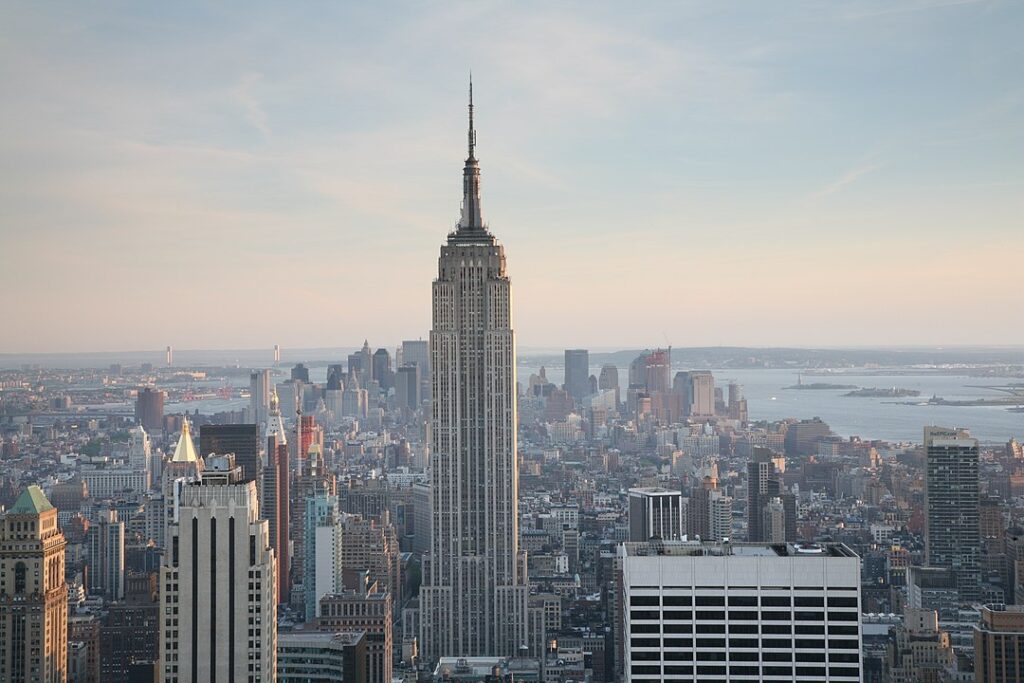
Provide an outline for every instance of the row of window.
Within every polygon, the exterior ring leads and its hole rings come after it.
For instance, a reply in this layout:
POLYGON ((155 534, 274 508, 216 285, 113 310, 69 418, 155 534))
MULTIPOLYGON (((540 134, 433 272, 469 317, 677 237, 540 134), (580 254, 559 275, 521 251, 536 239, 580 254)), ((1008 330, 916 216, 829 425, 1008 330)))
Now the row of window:
MULTIPOLYGON (((755 623, 732 623, 728 625, 729 635, 748 634, 788 634, 808 635, 825 634, 826 628, 824 624, 763 623, 759 626, 755 623)), ((631 624, 629 631, 631 635, 648 634, 688 634, 692 633, 705 634, 726 633, 726 624, 722 623, 674 624, 643 623, 639 624, 631 624)), ((858 635, 858 627, 853 625, 828 624, 828 635, 858 635)))
MULTIPOLYGON (((729 648, 746 648, 783 649, 802 648, 811 649, 816 648, 823 649, 827 646, 829 650, 850 649, 858 649, 858 640, 828 638, 824 639, 804 638, 733 638, 697 638, 698 647, 726 647, 726 640, 729 648)), ((662 639, 656 638, 632 637, 630 641, 631 648, 662 648, 662 639)), ((689 648, 693 646, 693 638, 673 638, 665 637, 664 642, 664 648, 689 648)))
MULTIPOLYGON (((661 666, 635 665, 630 668, 633 675, 671 676, 676 675, 692 676, 695 668, 698 675, 758 676, 783 676, 792 677, 794 673, 794 666, 752 666, 748 665, 732 666, 699 665, 695 667, 691 665, 666 665, 663 671, 661 666)), ((795 676, 826 677, 848 677, 859 678, 860 672, 859 667, 831 667, 795 666, 795 676)))
MULTIPOLYGON (((782 611, 731 610, 727 612, 723 610, 653 610, 633 609, 629 612, 631 621, 642 621, 675 620, 689 621, 694 619, 708 621, 717 620, 754 621, 759 619, 763 621, 825 621, 827 612, 806 610, 782 611)), ((828 611, 827 616, 828 621, 858 621, 859 613, 855 611, 828 611)))
MULTIPOLYGON (((630 658, 634 661, 652 661, 671 660, 691 661, 695 658, 692 652, 682 651, 639 650, 630 650, 630 658)), ((825 641, 812 639, 796 639, 795 648, 817 650, 813 652, 797 652, 797 661, 826 662, 825 641)), ((724 640, 714 639, 698 639, 697 660, 714 661, 725 661, 727 653, 723 651, 700 650, 700 647, 725 648, 724 640), (701 641, 720 641, 702 644, 701 641)), ((728 652, 731 661, 758 661, 759 652, 737 651, 728 652)), ((764 652, 759 656, 765 661, 792 661, 793 652, 782 652, 764 652)), ((834 662, 858 661, 859 653, 837 652, 832 652, 829 659, 834 662)), ((738 644, 735 648, 758 648, 757 640, 753 640, 753 644, 738 644)), ((687 645, 678 647, 691 647, 687 645)))
MULTIPOLYGON (((729 607, 742 606, 787 607, 824 607, 826 603, 825 596, 779 596, 761 595, 759 601, 758 596, 729 595, 728 600, 729 607)), ((662 596, 654 595, 631 595, 630 606, 726 606, 726 596, 720 595, 713 596, 669 595, 662 596)), ((858 607, 858 597, 834 596, 829 595, 827 601, 828 607, 858 607)))

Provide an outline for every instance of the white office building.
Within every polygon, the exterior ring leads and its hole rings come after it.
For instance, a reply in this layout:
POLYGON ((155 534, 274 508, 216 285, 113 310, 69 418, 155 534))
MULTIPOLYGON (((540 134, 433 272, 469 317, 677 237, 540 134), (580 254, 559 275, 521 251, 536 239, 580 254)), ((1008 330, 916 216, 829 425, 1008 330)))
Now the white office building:
POLYGON ((624 681, 698 681, 705 683, 732 681, 860 681, 860 559, 843 544, 729 544, 690 542, 654 542, 620 544, 618 553, 621 564, 624 681))
POLYGON ((160 657, 163 683, 194 683, 229 680, 264 683, 276 680, 277 633, 276 628, 277 587, 275 555, 269 544, 268 522, 260 518, 255 482, 241 482, 241 468, 235 466, 233 456, 209 456, 200 479, 180 486, 176 521, 168 527, 168 551, 164 556, 160 580, 160 601, 163 611, 160 627, 160 657))
POLYGON ((644 487, 629 489, 629 541, 643 542, 653 538, 664 540, 682 540, 687 528, 686 505, 680 491, 674 491, 659 487, 644 487))

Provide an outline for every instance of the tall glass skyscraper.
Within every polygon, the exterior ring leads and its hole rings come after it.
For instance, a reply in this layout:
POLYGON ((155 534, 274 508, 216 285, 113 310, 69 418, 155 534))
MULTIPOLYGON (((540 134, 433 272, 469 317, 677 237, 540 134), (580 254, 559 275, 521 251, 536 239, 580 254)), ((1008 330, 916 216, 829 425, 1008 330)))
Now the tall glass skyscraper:
POLYGON ((980 558, 979 444, 966 430, 930 426, 924 428, 924 444, 926 451, 926 507, 927 511, 926 556, 928 566, 949 568, 954 574, 961 602, 979 600, 981 579, 980 558))
POLYGON ((504 251, 483 222, 480 205, 480 169, 475 154, 472 93, 470 85, 468 156, 464 166, 462 217, 440 252, 438 275, 433 284, 433 322, 430 340, 432 375, 431 547, 424 564, 424 580, 421 595, 421 646, 424 659, 434 662, 441 656, 512 656, 527 642, 527 580, 525 556, 519 553, 517 526, 518 472, 517 468, 515 350, 511 316, 511 292, 504 251))

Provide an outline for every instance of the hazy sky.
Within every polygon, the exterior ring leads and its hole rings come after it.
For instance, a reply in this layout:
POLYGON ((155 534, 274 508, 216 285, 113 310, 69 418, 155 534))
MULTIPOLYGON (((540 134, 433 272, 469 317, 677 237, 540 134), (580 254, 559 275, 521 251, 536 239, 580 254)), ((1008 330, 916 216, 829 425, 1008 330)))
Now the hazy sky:
POLYGON ((2 2, 0 11, 0 351, 47 351, 321 346, 382 345, 426 335, 438 248, 458 217, 465 143, 466 72, 474 71, 485 218, 507 249, 520 346, 783 345, 1022 344, 1024 334, 1024 2, 873 2, 541 3, 190 3, 2 2))

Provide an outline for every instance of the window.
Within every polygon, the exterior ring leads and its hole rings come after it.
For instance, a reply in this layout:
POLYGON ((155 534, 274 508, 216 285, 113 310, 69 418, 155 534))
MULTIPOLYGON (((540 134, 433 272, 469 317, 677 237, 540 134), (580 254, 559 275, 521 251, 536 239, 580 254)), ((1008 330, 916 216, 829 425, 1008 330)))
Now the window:
POLYGON ((794 614, 794 619, 800 621, 824 621, 824 612, 802 611, 796 611, 794 614))
MULTIPOLYGON (((824 607, 824 598, 817 596, 812 597, 810 596, 795 596, 793 602, 796 607, 824 607)), ((841 598, 844 600, 847 598, 841 598)))
POLYGON ((729 638, 729 648, 756 648, 760 645, 758 639, 754 638, 729 638))
POLYGON ((667 675, 692 675, 693 671, 693 665, 666 665, 663 672, 667 675))
POLYGON ((824 649, 825 645, 825 640, 821 639, 811 639, 797 638, 795 641, 795 648, 812 649, 824 649))
POLYGON ((769 661, 774 662, 790 662, 792 659, 792 654, 789 652, 766 652, 762 654, 762 659, 767 662, 769 661))
POLYGON ((789 649, 792 645, 792 641, 789 639, 774 639, 764 638, 761 642, 763 648, 768 649, 789 649))
POLYGON ((825 667, 814 667, 796 666, 796 672, 797 676, 820 676, 822 677, 826 675, 826 671, 825 667))
POLYGON ((825 662, 826 657, 824 652, 798 652, 794 655, 798 662, 825 662))
POLYGON ((851 597, 829 596, 828 601, 828 607, 851 607, 856 608, 858 605, 858 601, 856 597, 851 597))
POLYGON ((633 675, 661 675, 661 666, 639 665, 634 665, 630 667, 633 675))
POLYGON ((828 639, 828 646, 830 650, 838 650, 842 649, 853 650, 859 650, 858 640, 854 639, 828 639))
POLYGON ((692 601, 690 596, 665 596, 662 603, 666 606, 690 606, 692 601))
POLYGON ((693 616, 692 612, 685 610, 665 610, 662 617, 666 620, 691 620, 693 616))
POLYGON ((791 605, 790 598, 787 596, 761 596, 761 605, 768 607, 788 607, 791 605))
POLYGON ((860 674, 858 667, 829 667, 829 675, 835 677, 849 677, 858 678, 860 674))
POLYGON ((725 611, 714 611, 696 610, 696 619, 701 620, 725 620, 725 611))
POLYGON ((631 647, 637 648, 648 647, 656 648, 660 646, 660 638, 631 638, 631 647))
POLYGON ((697 660, 702 661, 726 661, 726 652, 704 651, 697 650, 697 660))
POLYGON ((697 647, 702 648, 706 647, 711 648, 726 648, 726 642, 724 638, 697 638, 697 647))
POLYGON ((830 621, 857 621, 860 615, 856 612, 840 612, 830 611, 828 617, 830 621))
POLYGON ((758 604, 758 600, 756 596, 729 596, 729 607, 756 607, 758 604))
POLYGON ((791 615, 789 612, 775 611, 766 611, 761 614, 762 621, 791 621, 791 615))
POLYGON ((630 606, 659 606, 659 596, 631 596, 630 601, 630 606))
POLYGON ((844 653, 839 652, 835 653, 831 653, 829 657, 830 663, 859 663, 860 659, 859 653, 844 653))
POLYGON ((738 622, 758 622, 758 613, 754 610, 747 610, 729 609, 729 618, 738 622))
POLYGON ((695 602, 696 606, 724 606, 725 601, 723 596, 697 596, 695 602))
POLYGON ((856 636, 858 632, 858 627, 854 625, 841 625, 829 624, 828 630, 830 635, 852 635, 856 636))
POLYGON ((749 676, 758 675, 760 671, 759 666, 737 666, 730 666, 729 671, 731 675, 740 675, 749 676))
POLYGON ((726 666, 713 666, 703 665, 697 667, 697 673, 705 675, 709 674, 713 674, 722 675, 726 674, 726 666))
POLYGON ((26 565, 22 562, 17 562, 15 565, 14 578, 14 593, 18 594, 26 592, 27 577, 27 570, 26 565))
POLYGON ((758 661, 759 653, 755 652, 732 651, 728 654, 731 661, 758 661))

